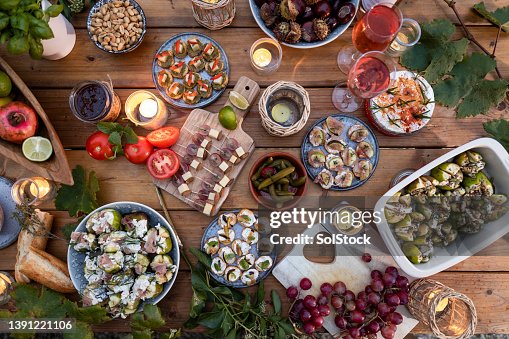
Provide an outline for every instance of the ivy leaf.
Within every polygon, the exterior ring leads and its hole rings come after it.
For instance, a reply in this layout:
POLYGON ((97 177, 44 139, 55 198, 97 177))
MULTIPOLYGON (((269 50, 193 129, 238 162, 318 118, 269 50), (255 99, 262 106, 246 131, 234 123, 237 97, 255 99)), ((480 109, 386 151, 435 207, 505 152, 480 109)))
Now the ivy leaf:
POLYGON ((99 190, 99 183, 94 171, 91 171, 87 180, 85 169, 79 165, 73 169, 72 173, 74 181, 74 186, 62 185, 58 191, 55 201, 55 205, 58 210, 67 210, 71 216, 77 216, 81 214, 87 214, 98 208, 98 204, 96 194, 99 190))
POLYGON ((279 315, 280 313, 281 315, 281 301, 277 291, 273 290, 271 292, 271 296, 275 314, 279 315))
POLYGON ((165 321, 161 314, 160 309, 156 305, 146 304, 143 308, 142 312, 135 313, 132 317, 131 322, 131 326, 134 330, 143 331, 146 329, 153 330, 157 329, 165 325, 165 321))
POLYGON ((485 6, 484 2, 480 2, 472 7, 482 16, 497 26, 501 27, 504 32, 509 32, 509 6, 504 6, 506 7, 499 8, 492 12, 488 11, 485 6))
POLYGON ((509 120, 499 119, 497 120, 492 120, 484 123, 483 126, 486 132, 498 141, 509 151, 509 120))
POLYGON ((24 284, 16 284, 13 292, 12 293, 12 297, 16 302, 16 306, 18 313, 24 317, 35 318, 55 318, 57 319, 64 318, 67 312, 67 308, 64 303, 65 297, 62 295, 43 286, 43 287, 39 289, 33 286, 24 284))
POLYGON ((508 82, 501 79, 492 81, 483 79, 475 85, 470 93, 466 96, 458 107, 457 112, 457 117, 462 118, 486 113, 490 108, 501 102, 504 98, 507 91, 508 82))

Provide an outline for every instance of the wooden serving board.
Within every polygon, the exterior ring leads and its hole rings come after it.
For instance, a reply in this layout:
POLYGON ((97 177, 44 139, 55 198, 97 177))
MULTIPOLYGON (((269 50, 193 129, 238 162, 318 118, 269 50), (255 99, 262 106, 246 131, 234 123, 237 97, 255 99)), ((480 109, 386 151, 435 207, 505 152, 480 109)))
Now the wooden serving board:
MULTIPOLYGON (((286 288, 290 286, 298 286, 301 279, 305 277, 309 278, 313 284, 312 288, 304 293, 301 297, 308 294, 316 296, 320 295, 320 284, 327 282, 333 284, 337 281, 341 281, 345 283, 348 289, 352 291, 356 294, 364 290, 365 286, 369 284, 371 280, 370 274, 371 270, 378 269, 383 272, 386 266, 393 265, 392 258, 390 258, 391 263, 379 261, 378 257, 374 256, 372 261, 368 265, 358 256, 336 256, 333 262, 329 263, 318 263, 309 261, 304 254, 304 249, 305 245, 294 245, 293 249, 276 265, 272 272, 275 278, 286 288)), ((403 339, 419 322, 412 317, 404 306, 400 306, 397 311, 402 314, 404 319, 402 324, 398 325, 395 339, 403 339)), ((331 309, 331 314, 324 318, 324 323, 323 327, 336 338, 340 338, 340 331, 334 322, 335 312, 331 309)), ((302 233, 304 234, 313 237, 319 233, 324 232, 329 233, 323 225, 316 224, 302 233)), ((378 338, 383 339, 379 332, 378 338)))
MULTIPOLYGON (((253 139, 242 129, 242 122, 244 118, 257 98, 260 91, 260 87, 255 81, 243 76, 238 81, 233 90, 243 95, 249 103, 249 107, 243 111, 235 108, 228 99, 223 107, 228 105, 234 108, 237 117, 238 125, 235 130, 228 130, 222 127, 218 119, 218 114, 207 111, 203 109, 193 109, 181 129, 179 141, 171 148, 182 157, 186 154, 186 146, 193 143, 192 138, 197 132, 200 125, 207 124, 212 128, 222 131, 223 137, 219 141, 208 137, 212 142, 212 147, 208 150, 212 153, 217 152, 216 148, 221 149, 226 139, 230 137, 236 139, 245 152, 248 152, 248 156, 235 165, 226 175, 233 181, 227 187, 223 189, 219 199, 212 209, 211 217, 217 214, 228 195, 237 178, 253 152, 255 147, 253 139)), ((210 176, 210 172, 202 168, 198 171, 191 170, 195 178, 188 186, 193 193, 185 197, 180 194, 171 180, 154 180, 155 184, 161 188, 187 204, 194 207, 190 198, 201 189, 202 181, 199 179, 205 179, 210 176)), ((212 164, 206 159, 200 161, 204 167, 213 170, 212 164)))
POLYGON ((23 81, 6 62, 0 56, 0 68, 8 74, 13 84, 13 91, 16 87, 19 92, 15 100, 19 101, 23 101, 33 108, 39 116, 39 126, 36 135, 48 138, 51 142, 53 149, 53 154, 50 159, 44 162, 33 162, 25 158, 21 149, 21 145, 8 142, 0 139, 0 155, 6 157, 38 175, 54 181, 69 185, 73 185, 73 180, 70 168, 62 145, 58 136, 44 110, 30 90, 23 81), (20 94, 25 98, 20 98, 20 94))

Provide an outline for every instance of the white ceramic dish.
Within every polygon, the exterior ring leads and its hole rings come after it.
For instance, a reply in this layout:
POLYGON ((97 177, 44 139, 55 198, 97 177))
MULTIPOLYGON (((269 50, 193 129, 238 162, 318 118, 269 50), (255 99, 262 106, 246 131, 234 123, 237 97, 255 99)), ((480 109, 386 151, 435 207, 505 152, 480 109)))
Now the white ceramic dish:
POLYGON ((378 201, 375 207, 375 211, 379 211, 382 216, 382 221, 376 225, 385 243, 394 259, 404 272, 413 277, 420 278, 433 275, 457 264, 485 248, 509 232, 509 212, 501 218, 486 225, 479 233, 467 235, 445 248, 435 247, 433 256, 427 263, 415 265, 406 258, 384 216, 384 207, 388 199, 419 177, 429 173, 431 169, 465 151, 474 149, 482 155, 486 164, 485 170, 493 180, 496 192, 509 194, 509 154, 500 143, 491 138, 480 138, 463 145, 447 153, 431 162, 403 180, 387 192, 378 201))

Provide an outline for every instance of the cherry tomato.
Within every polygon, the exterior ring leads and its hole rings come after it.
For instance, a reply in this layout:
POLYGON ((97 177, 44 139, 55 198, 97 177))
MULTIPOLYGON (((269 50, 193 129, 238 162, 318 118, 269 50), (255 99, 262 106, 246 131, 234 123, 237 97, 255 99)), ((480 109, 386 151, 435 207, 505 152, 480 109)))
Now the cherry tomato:
POLYGON ((153 147, 150 143, 146 138, 142 136, 138 136, 138 142, 135 144, 126 144, 124 148, 124 152, 127 159, 132 163, 137 164, 141 164, 146 162, 148 158, 153 152, 153 147))
POLYGON ((148 141, 155 147, 160 148, 166 148, 170 147, 176 143, 179 138, 180 133, 180 129, 176 127, 170 126, 166 126, 168 127, 163 127, 154 131, 150 132, 147 136, 148 141))
POLYGON ((149 172, 154 178, 159 179, 167 179, 171 177, 178 171, 180 164, 179 158, 174 151, 167 149, 161 149, 156 151, 148 158, 147 165, 149 172))
POLYGON ((110 159, 114 156, 114 152, 112 149, 113 145, 108 142, 109 135, 106 134, 100 131, 97 131, 88 137, 86 144, 86 149, 89 155, 93 158, 97 160, 105 160, 110 159))

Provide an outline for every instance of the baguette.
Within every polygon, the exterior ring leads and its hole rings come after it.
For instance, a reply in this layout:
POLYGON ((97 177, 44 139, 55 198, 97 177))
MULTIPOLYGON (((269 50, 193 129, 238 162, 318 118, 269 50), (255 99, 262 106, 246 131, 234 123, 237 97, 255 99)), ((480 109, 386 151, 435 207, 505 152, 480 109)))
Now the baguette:
MULTIPOLYGON (((22 230, 19 235, 17 245, 17 251, 15 269, 15 278, 17 282, 24 283, 29 283, 30 279, 26 276, 21 273, 19 269, 20 264, 26 254, 31 246, 41 250, 45 250, 47 244, 48 238, 45 236, 36 236, 32 234, 25 230, 22 230)), ((41 221, 45 228, 44 230, 39 230, 43 233, 49 233, 51 230, 53 221, 53 217, 51 214, 35 209, 36 215, 41 221)))
POLYGON ((67 264, 59 259, 37 248, 30 247, 29 250, 21 261, 19 269, 22 274, 35 281, 53 290, 64 293, 72 293, 76 291, 69 275, 67 264))

